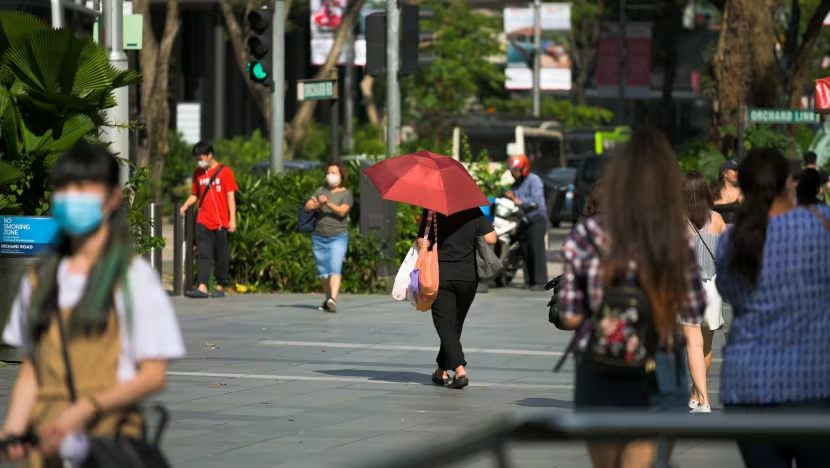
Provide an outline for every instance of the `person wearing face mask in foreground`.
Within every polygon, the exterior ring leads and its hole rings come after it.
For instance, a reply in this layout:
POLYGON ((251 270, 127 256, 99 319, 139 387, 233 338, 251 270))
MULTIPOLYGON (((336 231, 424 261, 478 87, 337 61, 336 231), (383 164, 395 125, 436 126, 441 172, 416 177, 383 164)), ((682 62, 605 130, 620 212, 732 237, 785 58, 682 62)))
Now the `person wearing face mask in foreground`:
POLYGON ((329 312, 337 312, 337 299, 341 282, 342 266, 348 246, 349 213, 353 204, 353 193, 344 186, 348 176, 345 166, 341 163, 333 163, 327 167, 324 186, 320 187, 305 204, 305 210, 309 212, 316 211, 317 222, 312 235, 312 249, 318 272, 326 297, 320 309, 329 312))
POLYGON ((141 440, 143 415, 136 405, 147 397, 164 389, 168 361, 185 356, 185 349, 174 310, 157 273, 144 258, 134 256, 129 224, 123 208, 118 163, 104 146, 79 143, 54 164, 50 178, 53 187, 52 213, 60 228, 55 251, 47 255, 22 278, 3 335, 3 341, 21 349, 22 361, 11 395, 0 440, 9 441, 28 433, 40 437, 36 447, 11 442, 0 456, 1 461, 18 461, 28 456, 29 467, 80 467, 89 452, 89 438, 112 438, 117 433, 130 440, 141 440))
POLYGON ((198 212, 196 223, 196 240, 198 251, 198 288, 186 291, 186 296, 193 298, 221 298, 225 296, 223 288, 228 279, 230 258, 228 234, 236 231, 236 210, 235 193, 238 189, 232 170, 215 159, 212 145, 201 140, 193 148, 193 154, 197 161, 198 168, 194 172, 192 182, 192 193, 180 209, 180 215, 185 216, 187 209, 197 203, 198 212), (214 262, 216 267, 213 271, 216 283, 214 293, 208 293, 208 286, 214 262))

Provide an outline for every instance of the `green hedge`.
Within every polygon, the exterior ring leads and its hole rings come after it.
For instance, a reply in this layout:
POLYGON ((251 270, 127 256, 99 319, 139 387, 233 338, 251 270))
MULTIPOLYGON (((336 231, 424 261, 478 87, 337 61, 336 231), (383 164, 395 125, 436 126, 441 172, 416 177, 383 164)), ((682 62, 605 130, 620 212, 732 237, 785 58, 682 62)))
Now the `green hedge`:
MULTIPOLYGON (((235 281, 239 291, 317 292, 321 290, 311 249, 311 235, 297 233, 298 209, 323 182, 324 170, 299 171, 280 176, 252 176, 240 173, 237 178, 239 189, 237 196, 237 231, 231 235, 231 279, 235 281)), ((369 293, 383 291, 384 285, 376 276, 376 266, 380 258, 380 242, 373 236, 361 236, 357 228, 359 209, 357 205, 353 211, 348 251, 343 268, 342 291, 353 293, 369 293)), ((349 184, 357 202, 359 198, 359 177, 352 177, 349 184)), ((357 167, 349 171, 357 175, 357 167)))

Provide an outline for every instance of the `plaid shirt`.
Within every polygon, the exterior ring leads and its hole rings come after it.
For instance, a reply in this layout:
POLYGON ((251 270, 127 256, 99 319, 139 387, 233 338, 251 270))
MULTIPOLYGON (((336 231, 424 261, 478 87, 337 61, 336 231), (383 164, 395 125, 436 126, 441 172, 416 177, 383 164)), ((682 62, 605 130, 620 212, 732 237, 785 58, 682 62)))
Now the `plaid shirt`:
MULTIPOLYGON (((590 218, 577 224, 564 243, 563 250, 565 259, 559 301, 560 314, 564 317, 589 316, 591 311, 598 310, 603 298, 603 271, 598 253, 588 238, 588 234, 602 250, 608 249, 609 239, 595 218, 590 218)), ((680 312, 683 323, 696 324, 701 323, 706 304, 706 298, 694 249, 695 239, 689 235, 689 260, 686 276, 689 282, 684 307, 680 312)), ((579 327, 576 351, 583 351, 587 345, 590 326, 587 320, 579 327)), ((633 287, 636 283, 636 263, 632 260, 623 280, 625 284, 633 287)), ((685 344, 679 326, 674 344, 677 348, 685 344)))

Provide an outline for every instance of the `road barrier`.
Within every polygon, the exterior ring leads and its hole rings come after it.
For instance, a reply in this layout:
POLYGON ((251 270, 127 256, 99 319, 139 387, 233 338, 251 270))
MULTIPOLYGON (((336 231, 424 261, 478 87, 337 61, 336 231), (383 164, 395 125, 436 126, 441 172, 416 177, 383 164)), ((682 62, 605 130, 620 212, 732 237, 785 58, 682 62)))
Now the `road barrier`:
POLYGON ((194 249, 195 229, 195 212, 192 207, 187 210, 185 216, 179 215, 182 204, 176 204, 174 214, 174 237, 173 286, 173 296, 181 296, 185 291, 193 286, 194 249))
MULTIPOLYGON (((830 440, 830 415, 815 411, 811 413, 790 411, 718 412, 703 416, 666 413, 649 413, 641 411, 614 411, 570 413, 512 414, 503 417, 477 431, 435 447, 421 449, 377 464, 363 464, 375 468, 416 468, 449 466, 488 451, 494 455, 497 468, 508 468, 512 466, 506 452, 510 442, 527 443, 545 443, 571 441, 592 441, 625 439, 717 440, 722 441, 740 439, 785 443, 793 445, 818 444, 826 446, 830 440)), ((667 467, 665 459, 657 459, 657 468, 667 467)))

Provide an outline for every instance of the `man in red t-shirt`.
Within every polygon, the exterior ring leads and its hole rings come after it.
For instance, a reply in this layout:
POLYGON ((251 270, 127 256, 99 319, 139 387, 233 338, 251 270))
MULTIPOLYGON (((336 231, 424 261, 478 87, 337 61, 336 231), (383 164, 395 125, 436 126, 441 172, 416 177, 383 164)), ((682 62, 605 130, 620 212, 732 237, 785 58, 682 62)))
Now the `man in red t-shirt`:
POLYGON ((198 288, 186 291, 186 296, 194 298, 224 297, 223 287, 228 278, 229 264, 229 254, 228 233, 236 231, 236 207, 234 194, 238 189, 232 170, 226 166, 219 164, 214 157, 212 144, 201 141, 193 147, 193 154, 197 161, 198 167, 194 172, 192 180, 192 192, 179 211, 183 217, 190 206, 197 204, 198 212, 196 223, 196 240, 198 247, 198 288), (216 290, 210 294, 207 287, 214 262, 215 266, 214 274, 216 281, 216 290))

